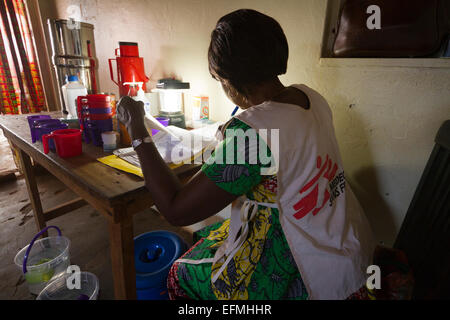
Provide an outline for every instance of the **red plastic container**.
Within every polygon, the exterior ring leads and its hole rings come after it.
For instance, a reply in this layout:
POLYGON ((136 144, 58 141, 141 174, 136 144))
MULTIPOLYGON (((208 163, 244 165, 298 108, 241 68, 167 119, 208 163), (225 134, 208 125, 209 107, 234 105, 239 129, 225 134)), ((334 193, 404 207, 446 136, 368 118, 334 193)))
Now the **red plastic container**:
POLYGON ((106 120, 110 119, 114 116, 116 111, 114 107, 111 103, 111 96, 102 94, 95 95, 79 96, 77 99, 77 111, 81 129, 84 130, 85 125, 85 120, 106 120), (101 113, 102 110, 107 110, 112 112, 109 113, 101 113))
POLYGON ((111 103, 111 96, 103 94, 94 94, 96 95, 79 96, 77 99, 77 106, 78 108, 83 107, 94 108, 111 108, 113 107, 111 103))
POLYGON ((45 155, 49 153, 49 139, 53 139, 55 143, 57 153, 59 157, 64 158, 68 158, 78 156, 82 154, 82 131, 77 129, 65 129, 61 130, 57 130, 53 132, 49 135, 45 135, 42 137, 44 150, 45 155))

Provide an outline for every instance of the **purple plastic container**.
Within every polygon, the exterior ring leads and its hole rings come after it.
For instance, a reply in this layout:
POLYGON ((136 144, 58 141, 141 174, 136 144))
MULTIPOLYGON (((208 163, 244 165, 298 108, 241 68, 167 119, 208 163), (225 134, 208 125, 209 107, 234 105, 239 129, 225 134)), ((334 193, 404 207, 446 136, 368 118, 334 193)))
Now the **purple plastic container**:
POLYGON ((44 124, 60 125, 58 124, 62 123, 57 119, 45 119, 43 120, 34 120, 32 125, 34 134, 35 141, 32 143, 34 143, 39 140, 39 132, 38 127, 44 124))
POLYGON ((86 114, 98 115, 99 114, 108 114, 112 112, 112 108, 93 108, 88 110, 90 111, 86 114))
POLYGON ((95 146, 103 146, 103 143, 101 135, 104 131, 105 132, 113 131, 113 124, 112 119, 107 119, 109 120, 96 120, 94 121, 90 120, 86 121, 85 131, 84 129, 85 142, 90 143, 92 142, 95 146))
MULTIPOLYGON (((42 136, 47 134, 51 134, 54 130, 68 129, 68 124, 60 122, 58 123, 60 124, 54 123, 44 123, 36 127, 36 132, 38 140, 42 142, 42 136)), ((53 151, 53 152, 57 150, 56 149, 53 139, 49 139, 49 149, 53 151)))
POLYGON ((42 120, 37 120, 33 121, 33 125, 32 125, 34 129, 41 125, 46 124, 59 124, 62 122, 58 119, 44 119, 42 120))
POLYGON ((105 115, 107 118, 107 115, 112 113, 112 108, 108 107, 104 108, 91 108, 85 104, 81 111, 82 115, 79 120, 80 124, 83 128, 83 138, 84 142, 88 144, 92 142, 96 146, 103 146, 103 143, 101 135, 104 131, 105 132, 113 131, 113 122, 111 118, 104 120, 91 120, 89 116, 92 115, 99 115, 97 116, 105 115))
POLYGON ((89 135, 89 143, 91 142, 96 146, 102 146, 101 131, 95 124, 90 123, 90 124, 87 125, 86 135, 89 135))
MULTIPOLYGON (((170 119, 166 118, 158 117, 159 118, 155 118, 165 127, 168 127, 169 125, 170 119)), ((152 136, 156 135, 159 131, 159 130, 152 129, 152 136)))
POLYGON ((36 140, 36 136, 34 128, 34 121, 37 120, 51 119, 52 118, 48 115, 37 115, 35 116, 28 116, 27 119, 29 124, 31 137, 32 139, 32 143, 35 143, 37 139, 36 140))

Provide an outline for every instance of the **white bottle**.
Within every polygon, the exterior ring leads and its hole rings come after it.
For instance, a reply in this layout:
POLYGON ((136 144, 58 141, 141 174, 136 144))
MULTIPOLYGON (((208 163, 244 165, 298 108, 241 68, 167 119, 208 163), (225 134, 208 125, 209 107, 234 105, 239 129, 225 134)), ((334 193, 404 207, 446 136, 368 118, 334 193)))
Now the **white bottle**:
POLYGON ((159 93, 157 92, 152 92, 150 93, 145 93, 147 99, 150 103, 150 108, 151 112, 150 113, 153 117, 157 117, 159 114, 159 105, 158 107, 159 101, 159 93))
POLYGON ((143 89, 143 82, 129 82, 123 84, 126 85, 130 85, 130 87, 131 89, 131 86, 135 86, 137 85, 139 89, 138 88, 137 95, 133 97, 132 98, 136 101, 142 101, 144 104, 144 109, 146 114, 151 114, 151 106, 150 102, 147 98, 145 93, 143 89))
POLYGON ((62 89, 66 110, 69 114, 69 117, 73 119, 78 119, 77 110, 77 96, 86 96, 88 92, 86 88, 79 82, 78 76, 69 76, 68 78, 69 82, 62 86, 62 89))

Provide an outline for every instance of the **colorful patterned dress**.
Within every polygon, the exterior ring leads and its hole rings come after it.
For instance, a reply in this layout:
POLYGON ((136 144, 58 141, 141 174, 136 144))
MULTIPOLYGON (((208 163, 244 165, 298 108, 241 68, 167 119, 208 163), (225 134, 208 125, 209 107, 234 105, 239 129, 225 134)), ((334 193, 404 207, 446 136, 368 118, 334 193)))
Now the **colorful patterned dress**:
MULTIPOLYGON (((169 294, 172 299, 241 300, 283 299, 290 300, 304 300, 309 297, 294 260, 280 224, 278 209, 259 206, 257 215, 249 224, 249 231, 247 239, 214 284, 211 283, 211 278, 221 267, 220 262, 213 265, 209 263, 191 264, 180 262, 176 262, 171 269, 168 280, 169 294)), ((219 187, 236 196, 246 195, 250 199, 259 202, 276 203, 277 189, 277 176, 262 176, 260 173, 263 166, 258 159, 257 164, 250 164, 246 147, 245 164, 218 164, 214 161, 208 161, 202 168, 203 173, 213 181, 219 187)), ((198 242, 181 258, 191 260, 212 259, 217 250, 228 236, 230 219, 201 230, 194 235, 198 242)), ((235 148, 235 157, 242 156, 237 154, 237 140, 236 136, 228 137, 225 134, 225 138, 210 160, 215 160, 220 155, 225 155, 228 148, 235 148)), ((233 119, 226 129, 235 130, 242 129, 244 132, 252 128, 239 120, 233 119)), ((267 148, 267 154, 270 158, 270 150, 258 136, 258 146, 267 148)))

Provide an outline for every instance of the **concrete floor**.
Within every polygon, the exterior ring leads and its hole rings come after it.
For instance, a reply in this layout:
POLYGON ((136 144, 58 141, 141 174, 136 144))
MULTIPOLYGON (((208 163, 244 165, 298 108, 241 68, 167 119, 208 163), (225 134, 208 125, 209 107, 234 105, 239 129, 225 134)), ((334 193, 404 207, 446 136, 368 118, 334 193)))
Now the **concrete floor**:
MULTIPOLYGON (((10 299, 19 300, 36 298, 29 293, 20 269, 14 264, 13 260, 17 252, 29 243, 37 230, 26 188, 25 180, 20 178, 16 181, 3 183, 0 184, 0 299, 10 299)), ((47 224, 60 227, 63 234, 71 240, 70 256, 72 264, 80 266, 81 270, 92 272, 98 277, 100 284, 100 294, 99 299, 114 299, 113 284, 110 259, 108 225, 106 220, 90 206, 85 206, 75 211, 53 220, 47 224)), ((191 245, 192 241, 192 230, 198 230, 202 226, 217 221, 216 217, 204 223, 186 228, 171 227, 155 210, 149 209, 134 216, 135 236, 153 230, 169 230, 177 233, 191 245)), ((37 177, 42 203, 45 210, 77 197, 69 190, 58 180, 48 173, 44 173, 37 177)), ((14 166, 9 147, 0 130, 0 157, 3 169, 14 166)))

